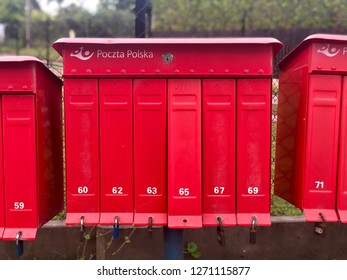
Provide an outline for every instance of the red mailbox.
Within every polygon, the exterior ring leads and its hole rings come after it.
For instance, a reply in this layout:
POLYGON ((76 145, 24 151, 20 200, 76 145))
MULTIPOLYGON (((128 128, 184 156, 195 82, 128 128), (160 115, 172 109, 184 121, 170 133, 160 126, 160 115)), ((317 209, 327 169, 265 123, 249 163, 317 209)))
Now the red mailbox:
MULTIPOLYGON (((0 207, 0 239, 2 239, 4 230, 5 222, 5 206, 4 208, 5 203, 5 199, 4 197, 5 193, 4 184, 2 183, 0 183, 0 204, 4 206, 0 207)), ((3 135, 2 129, 0 129, 0 159, 4 158, 3 157, 3 138, 2 133, 3 135)), ((0 178, 4 178, 3 169, 3 160, 0 160, 0 178)), ((0 124, 2 124, 2 114, 0 114, 0 124)), ((0 107, 0 111, 2 111, 2 103, 1 101, 0 107)))
POLYGON ((35 240, 37 229, 63 210, 63 173, 62 130, 62 98, 61 81, 38 60, 32 57, 1 57, 0 62, 0 91, 1 115, 0 119, 1 131, 0 137, 1 149, 0 159, 2 184, 0 188, 1 192, 0 198, 4 206, 1 210, 0 227, 4 229, 3 240, 13 240, 17 238, 24 240, 35 240))
POLYGON ((280 76, 278 114, 276 169, 275 176, 275 193, 303 210, 308 221, 321 221, 323 216, 326 221, 337 221, 336 200, 338 213, 342 222, 347 222, 346 147, 346 87, 347 61, 347 36, 318 34, 308 37, 280 63, 280 76))
POLYGON ((67 189, 67 218, 72 223, 79 224, 82 216, 88 224, 88 215, 101 213, 101 223, 129 222, 134 212, 134 225, 166 225, 173 228, 195 228, 204 225, 218 225, 220 220, 224 225, 235 225, 237 220, 240 225, 251 225, 253 215, 260 225, 269 225, 270 196, 271 84, 273 57, 281 47, 281 43, 271 38, 215 39, 59 39, 53 46, 64 58, 66 117, 67 189), (72 99, 84 112, 77 118, 69 114, 72 99), (93 193, 79 194, 75 191, 84 186, 93 193), (80 90, 80 97, 71 99, 71 95, 77 95, 80 90), (80 143, 76 149, 74 142, 80 143))

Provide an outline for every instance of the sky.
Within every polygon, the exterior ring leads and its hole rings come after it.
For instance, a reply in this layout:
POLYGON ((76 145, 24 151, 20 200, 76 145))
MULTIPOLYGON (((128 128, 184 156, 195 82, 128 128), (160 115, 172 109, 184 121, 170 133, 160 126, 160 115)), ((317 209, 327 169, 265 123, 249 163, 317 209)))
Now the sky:
MULTIPOLYGON (((85 8, 92 13, 95 12, 99 1, 97 0, 64 0, 63 7, 65 6, 69 6, 71 4, 76 4, 77 6, 81 6, 85 8)), ((55 1, 52 1, 48 4, 46 3, 50 1, 44 0, 38 0, 42 10, 48 13, 53 15, 57 13, 58 6, 55 1)))

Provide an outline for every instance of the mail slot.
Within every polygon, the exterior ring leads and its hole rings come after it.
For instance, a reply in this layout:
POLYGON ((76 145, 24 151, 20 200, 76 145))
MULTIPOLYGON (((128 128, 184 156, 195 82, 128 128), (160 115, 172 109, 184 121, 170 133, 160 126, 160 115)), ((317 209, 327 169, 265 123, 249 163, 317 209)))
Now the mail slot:
POLYGON ((277 138, 276 149, 277 149, 275 179, 275 193, 303 210, 307 221, 319 221, 324 220, 334 222, 340 218, 342 222, 347 222, 347 211, 346 150, 346 113, 347 36, 316 34, 308 37, 299 45, 279 64, 280 71, 277 138))
POLYGON ((272 38, 196 39, 74 39, 62 38, 52 45, 64 57, 67 179, 67 224, 79 224, 82 217, 85 223, 152 225, 167 225, 172 228, 198 228, 204 225, 250 225, 255 216, 259 225, 270 225, 270 154, 271 128, 270 124, 272 60, 281 47, 281 43, 272 38))
POLYGON ((63 210, 64 203, 62 135, 62 96, 61 81, 37 59, 33 57, 20 56, 18 57, 1 57, 0 62, 0 101, 1 107, 0 128, 0 144, 1 148, 0 161, 1 170, 0 199, 3 206, 0 211, 0 234, 4 240, 15 240, 16 238, 24 240, 35 240, 37 229, 63 210))

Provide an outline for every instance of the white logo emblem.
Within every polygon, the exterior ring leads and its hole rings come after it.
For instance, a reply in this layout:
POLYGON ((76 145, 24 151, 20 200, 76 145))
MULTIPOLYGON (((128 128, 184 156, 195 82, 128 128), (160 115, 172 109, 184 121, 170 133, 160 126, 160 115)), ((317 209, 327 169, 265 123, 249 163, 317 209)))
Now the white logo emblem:
POLYGON ((317 50, 317 53, 322 53, 327 56, 329 57, 333 57, 337 55, 340 51, 341 50, 334 47, 330 48, 330 44, 325 45, 327 46, 322 47, 322 48, 317 50))
POLYGON ((75 57, 76 57, 81 60, 89 60, 94 54, 94 52, 91 52, 87 50, 85 51, 84 52, 83 47, 81 47, 75 51, 74 52, 70 54, 70 56, 75 57))

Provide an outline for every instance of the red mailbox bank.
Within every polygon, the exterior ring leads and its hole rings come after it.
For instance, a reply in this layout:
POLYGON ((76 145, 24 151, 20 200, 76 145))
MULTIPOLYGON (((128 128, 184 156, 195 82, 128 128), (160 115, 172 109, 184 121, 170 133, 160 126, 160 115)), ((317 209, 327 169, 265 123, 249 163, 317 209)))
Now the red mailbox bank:
POLYGON ((280 75, 279 92, 276 165, 275 184, 275 193, 303 210, 307 221, 321 221, 323 216, 326 221, 337 221, 339 215, 342 222, 347 222, 347 137, 347 78, 347 36, 318 34, 308 37, 280 63, 280 75))
POLYGON ((24 240, 35 240, 37 229, 63 210, 64 205, 62 134, 62 96, 61 81, 52 73, 35 57, 0 57, 0 147, 0 167, 2 180, 0 184, 0 198, 2 207, 0 209, 0 235, 5 240, 13 240, 17 238, 24 240))
POLYGON ((150 225, 167 225, 172 228, 193 228, 205 225, 218 225, 218 216, 225 225, 236 225, 236 214, 240 225, 251 225, 253 215, 257 216, 259 225, 270 225, 270 171, 272 58, 282 46, 276 39, 255 39, 59 39, 53 46, 64 57, 67 176, 67 224, 79 224, 82 216, 86 223, 99 223, 106 224, 114 224, 116 220, 121 224, 150 225))

